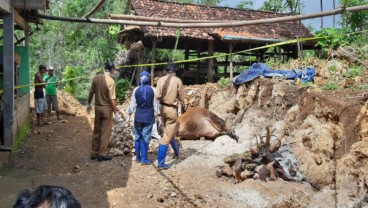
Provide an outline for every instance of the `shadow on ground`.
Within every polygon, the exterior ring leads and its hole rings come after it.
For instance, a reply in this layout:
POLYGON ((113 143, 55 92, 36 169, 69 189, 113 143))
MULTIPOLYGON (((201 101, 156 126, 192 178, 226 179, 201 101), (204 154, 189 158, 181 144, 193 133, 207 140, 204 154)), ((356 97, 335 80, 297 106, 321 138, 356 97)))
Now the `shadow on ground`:
POLYGON ((51 125, 40 127, 34 125, 34 120, 30 131, 24 142, 18 151, 10 155, 7 164, 1 169, 0 184, 0 200, 3 207, 12 207, 19 193, 25 188, 32 189, 44 184, 61 186, 70 190, 81 203, 83 207, 111 207, 109 200, 109 191, 118 188, 126 186, 131 166, 131 157, 114 157, 112 161, 102 162, 98 162, 89 158, 91 146, 91 140, 92 130, 85 116, 64 116, 62 121, 55 119, 51 119, 51 125))

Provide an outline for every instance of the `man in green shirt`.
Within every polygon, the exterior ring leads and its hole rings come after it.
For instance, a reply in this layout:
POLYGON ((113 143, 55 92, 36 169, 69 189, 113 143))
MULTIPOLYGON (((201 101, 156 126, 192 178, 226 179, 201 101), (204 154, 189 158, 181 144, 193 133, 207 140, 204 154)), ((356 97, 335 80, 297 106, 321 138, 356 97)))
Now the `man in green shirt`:
POLYGON ((48 69, 48 74, 44 77, 44 81, 46 82, 45 92, 46 90, 46 99, 48 107, 48 111, 49 119, 51 118, 51 110, 52 110, 56 111, 57 117, 58 120, 62 119, 60 118, 59 109, 57 95, 57 86, 59 85, 57 77, 54 75, 54 71, 52 66, 49 66, 48 69))

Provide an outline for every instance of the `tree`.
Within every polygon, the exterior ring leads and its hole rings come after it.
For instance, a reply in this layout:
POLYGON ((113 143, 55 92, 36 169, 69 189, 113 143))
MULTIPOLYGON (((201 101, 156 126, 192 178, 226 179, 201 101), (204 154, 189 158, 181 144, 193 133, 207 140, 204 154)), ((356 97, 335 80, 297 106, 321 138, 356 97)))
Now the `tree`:
MULTIPOLYGON (((35 73, 39 64, 43 63, 49 65, 53 65, 59 77, 67 76, 63 78, 72 78, 78 75, 93 75, 94 70, 102 68, 106 60, 115 58, 115 52, 123 46, 116 43, 117 33, 120 29, 120 25, 108 25, 54 21, 44 20, 40 31, 36 31, 30 38, 29 48, 31 72, 35 73)), ((94 7, 97 1, 79 0, 50 0, 50 10, 47 10, 47 14, 57 16, 82 17, 94 7)), ((112 1, 106 1, 105 5, 94 14, 92 18, 107 18, 108 14, 113 13, 123 13, 128 0, 116 0, 112 1)), ((68 82, 62 83, 67 86, 68 91, 77 93, 75 95, 82 95, 88 91, 88 79, 79 79, 74 82, 68 82)), ((32 25, 34 32, 36 27, 32 25)))
POLYGON ((304 5, 298 0, 268 0, 267 2, 266 0, 260 9, 268 11, 271 11, 281 13, 289 13, 294 15, 296 14, 300 14, 304 7, 304 5))
POLYGON ((241 9, 252 9, 253 3, 252 1, 241 1, 237 6, 236 4, 236 8, 241 9))
POLYGON ((283 1, 284 0, 268 0, 267 2, 266 0, 260 9, 263 10, 276 12, 280 13, 285 11, 285 7, 283 1))
POLYGON ((195 3, 202 5, 212 6, 216 6, 223 1, 221 0, 196 0, 195 3))
MULTIPOLYGON (((320 0, 320 9, 322 13, 323 11, 323 0, 320 0)), ((321 29, 323 29, 323 17, 321 17, 321 29)))
MULTIPOLYGON (((368 28, 368 11, 360 11, 362 12, 347 13, 343 14, 343 27, 351 27, 352 30, 355 31, 363 30, 368 28)), ((361 5, 368 4, 368 0, 348 0, 346 6, 349 7, 361 5)), ((345 0, 340 0, 340 4, 343 5, 344 5, 345 0)))

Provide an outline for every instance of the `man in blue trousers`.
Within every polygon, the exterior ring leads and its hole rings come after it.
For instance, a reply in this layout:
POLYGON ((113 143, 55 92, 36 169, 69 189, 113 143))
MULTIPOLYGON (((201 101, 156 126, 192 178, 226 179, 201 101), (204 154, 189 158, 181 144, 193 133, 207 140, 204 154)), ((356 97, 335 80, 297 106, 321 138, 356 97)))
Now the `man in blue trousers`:
POLYGON ((134 146, 135 144, 136 161, 144 165, 148 165, 152 163, 152 161, 148 159, 148 152, 152 129, 155 121, 154 112, 160 115, 160 113, 157 101, 155 99, 155 94, 154 90, 150 85, 150 74, 146 71, 140 72, 140 85, 134 89, 131 100, 130 106, 128 112, 131 117, 135 109, 134 129, 135 139, 134 146))

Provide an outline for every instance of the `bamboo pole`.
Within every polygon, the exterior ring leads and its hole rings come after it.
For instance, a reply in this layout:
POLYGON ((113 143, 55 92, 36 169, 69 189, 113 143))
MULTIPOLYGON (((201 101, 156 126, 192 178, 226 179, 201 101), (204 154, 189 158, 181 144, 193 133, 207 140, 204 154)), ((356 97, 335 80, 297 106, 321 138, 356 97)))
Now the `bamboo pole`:
MULTIPOLYGON (((156 61, 156 43, 157 41, 152 39, 152 56, 151 63, 154 64, 156 61)), ((154 66, 153 64, 151 67, 151 86, 154 86, 154 66)))
POLYGON ((233 78, 233 57, 232 53, 233 49, 233 45, 234 44, 230 43, 229 55, 230 63, 230 79, 232 82, 233 78))
POLYGON ((143 21, 151 22, 155 22, 180 23, 205 23, 224 22, 230 22, 230 20, 223 20, 225 21, 219 20, 197 20, 191 19, 193 20, 187 20, 171 18, 154 17, 150 17, 134 15, 114 14, 110 14, 108 19, 123 20, 143 21))
POLYGON ((63 17, 59 17, 40 14, 34 15, 39 18, 53 20, 75 22, 95 23, 104 24, 120 24, 142 26, 169 27, 180 28, 205 28, 228 27, 234 27, 252 25, 272 23, 277 23, 291 21, 301 20, 333 15, 340 14, 344 12, 356 12, 366 10, 368 10, 368 5, 363 5, 359 6, 350 7, 345 9, 340 8, 340 9, 333 10, 310 14, 302 15, 291 16, 272 18, 253 20, 235 21, 216 23, 215 22, 211 23, 174 23, 158 22, 136 21, 121 20, 101 19, 94 19, 63 17))

